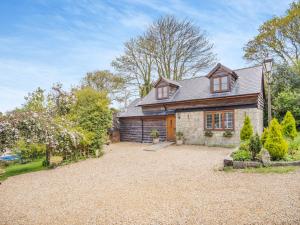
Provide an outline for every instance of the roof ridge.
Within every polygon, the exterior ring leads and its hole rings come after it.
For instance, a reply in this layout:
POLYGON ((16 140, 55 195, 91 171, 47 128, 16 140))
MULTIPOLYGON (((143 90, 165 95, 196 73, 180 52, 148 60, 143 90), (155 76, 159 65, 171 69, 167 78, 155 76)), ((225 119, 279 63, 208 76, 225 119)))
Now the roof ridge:
POLYGON ((248 69, 261 66, 263 65, 258 65, 260 64, 256 65, 240 68, 238 69, 234 69, 233 71, 243 70, 244 69, 248 69))
POLYGON ((194 79, 205 77, 206 77, 206 75, 202 75, 202 76, 193 77, 187 78, 180 80, 178 80, 179 82, 182 81, 194 79))

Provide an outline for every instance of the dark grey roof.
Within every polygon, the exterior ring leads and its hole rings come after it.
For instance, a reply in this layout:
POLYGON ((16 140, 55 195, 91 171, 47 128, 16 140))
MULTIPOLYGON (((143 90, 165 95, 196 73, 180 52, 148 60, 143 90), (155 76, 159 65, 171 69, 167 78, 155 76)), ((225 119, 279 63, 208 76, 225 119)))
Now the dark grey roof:
POLYGON ((235 70, 233 71, 237 74, 238 78, 234 84, 230 92, 216 93, 210 93, 210 80, 205 76, 189 79, 177 81, 181 86, 171 98, 160 100, 156 99, 155 89, 151 90, 149 94, 142 99, 139 104, 140 105, 154 104, 161 103, 173 102, 191 100, 212 98, 229 96, 244 95, 249 94, 260 93, 262 89, 262 66, 256 66, 254 67, 246 68, 235 70))
POLYGON ((182 101, 223 97, 243 95, 251 94, 260 93, 262 89, 262 66, 255 66, 252 67, 234 70, 233 71, 237 74, 238 78, 234 84, 230 92, 218 93, 210 93, 210 80, 205 76, 178 81, 175 82, 180 86, 176 92, 174 93, 172 97, 168 99, 158 100, 157 101, 155 91, 156 90, 152 89, 149 94, 142 99, 136 99, 128 106, 124 112, 119 113, 119 117, 145 116, 150 115, 164 115, 162 114, 158 114, 155 112, 145 114, 142 110, 142 105, 165 103, 182 101))

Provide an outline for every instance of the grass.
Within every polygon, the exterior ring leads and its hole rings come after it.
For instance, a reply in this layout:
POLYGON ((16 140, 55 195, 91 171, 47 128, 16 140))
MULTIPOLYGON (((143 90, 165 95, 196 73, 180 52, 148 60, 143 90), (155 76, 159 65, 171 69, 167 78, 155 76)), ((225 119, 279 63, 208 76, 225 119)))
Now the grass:
POLYGON ((226 167, 224 168, 224 172, 236 172, 251 173, 263 173, 261 174, 273 173, 282 174, 297 171, 295 170, 300 169, 300 167, 294 166, 287 166, 283 167, 268 167, 252 168, 238 169, 234 169, 231 167, 226 167))
POLYGON ((0 175, 0 180, 4 180, 8 178, 9 177, 21 174, 38 171, 46 169, 48 169, 42 165, 42 163, 44 159, 42 158, 43 159, 38 159, 34 161, 24 164, 14 164, 7 166, 9 167, 4 168, 5 171, 4 174, 0 175))

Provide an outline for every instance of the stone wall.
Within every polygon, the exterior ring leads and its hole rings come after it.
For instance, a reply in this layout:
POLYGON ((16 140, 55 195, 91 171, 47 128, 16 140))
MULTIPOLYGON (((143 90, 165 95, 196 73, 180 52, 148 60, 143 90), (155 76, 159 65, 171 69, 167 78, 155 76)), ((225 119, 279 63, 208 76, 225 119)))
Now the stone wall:
POLYGON ((186 144, 202 144, 212 146, 229 146, 238 145, 240 141, 240 131, 243 125, 245 115, 248 115, 250 118, 255 132, 262 133, 263 129, 263 112, 261 109, 253 108, 245 108, 241 109, 234 109, 234 126, 233 136, 229 138, 223 136, 224 131, 212 131, 214 136, 210 137, 204 137, 204 111, 182 112, 176 112, 176 131, 180 131, 183 132, 186 144))

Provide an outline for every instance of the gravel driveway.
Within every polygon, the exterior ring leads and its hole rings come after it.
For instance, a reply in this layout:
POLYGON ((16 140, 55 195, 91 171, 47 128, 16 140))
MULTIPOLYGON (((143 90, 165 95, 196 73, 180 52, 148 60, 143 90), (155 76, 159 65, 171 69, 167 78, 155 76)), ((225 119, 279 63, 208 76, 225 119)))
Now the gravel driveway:
POLYGON ((141 151, 145 145, 133 143, 121 143, 110 146, 111 150, 99 159, 92 159, 47 171, 43 171, 11 177, 0 185, 0 224, 26 224, 102 224, 106 225, 115 224, 226 224, 300 224, 300 170, 287 174, 261 174, 227 173, 213 170, 230 150, 219 148, 209 148, 201 146, 171 146, 156 152, 141 151))

